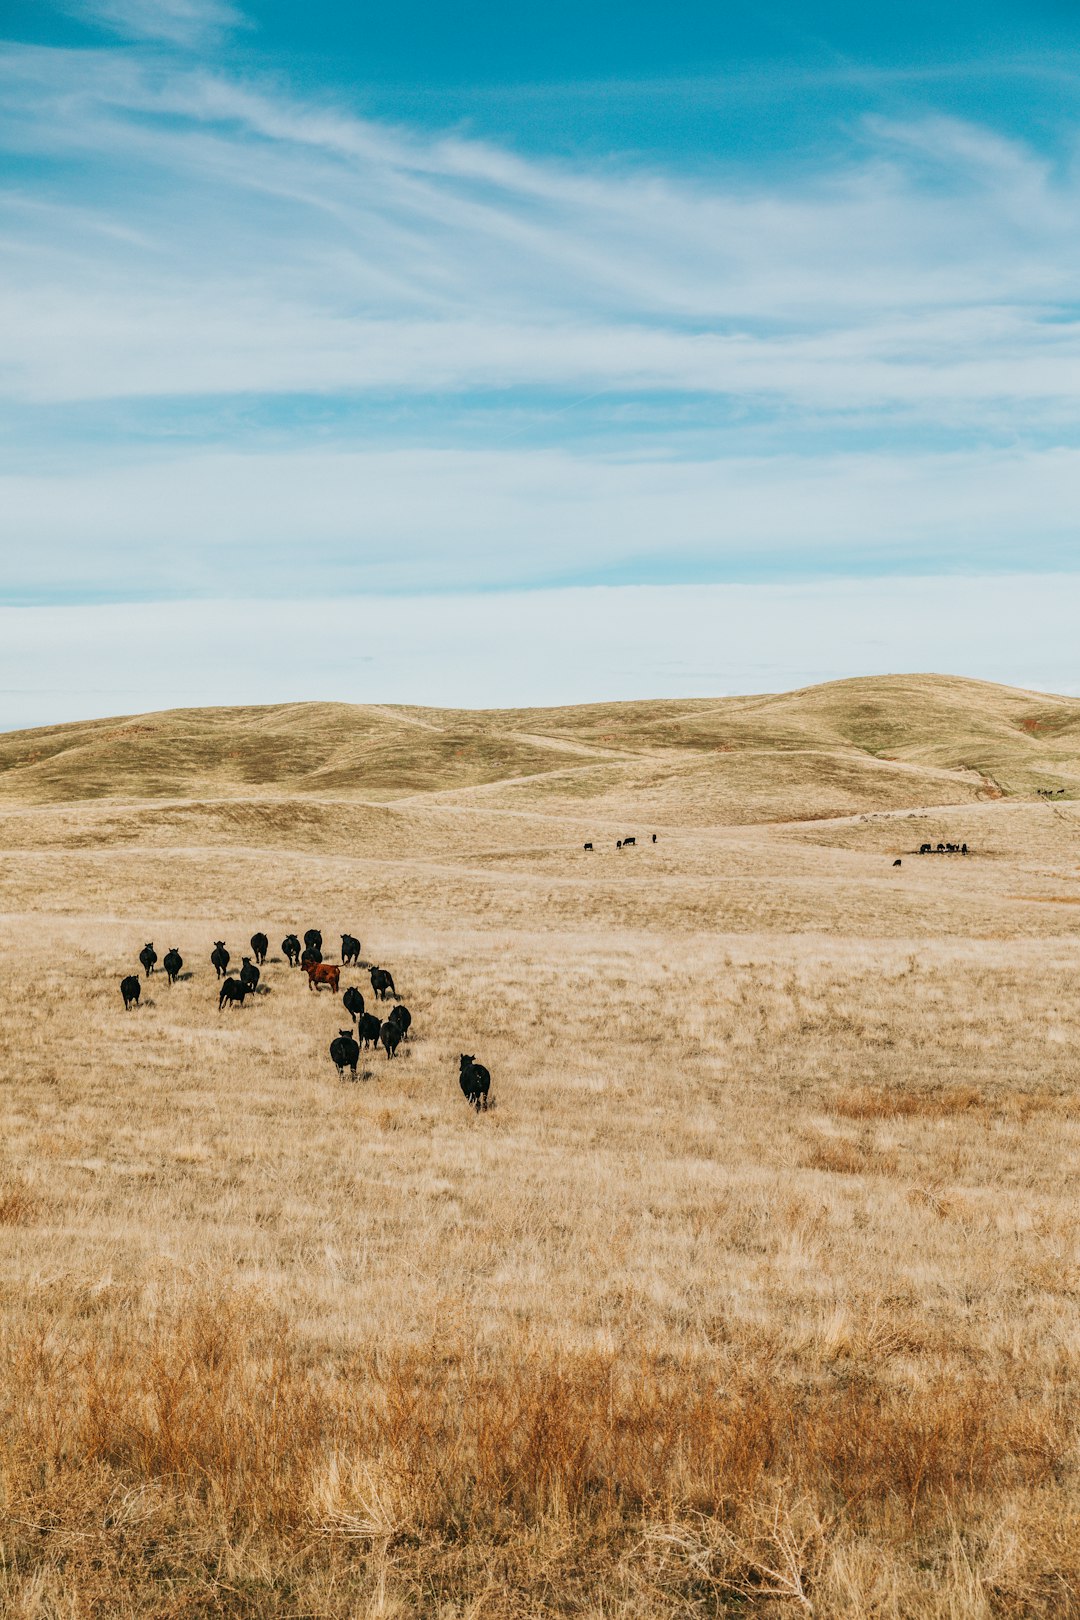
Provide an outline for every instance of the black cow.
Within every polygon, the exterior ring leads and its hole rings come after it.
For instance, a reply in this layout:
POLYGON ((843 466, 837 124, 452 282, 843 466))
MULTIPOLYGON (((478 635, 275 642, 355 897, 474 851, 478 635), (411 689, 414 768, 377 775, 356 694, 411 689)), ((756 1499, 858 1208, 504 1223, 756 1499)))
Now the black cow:
POLYGON ((617 839, 616 848, 620 851, 623 846, 622 841, 617 839))
POLYGON ((593 844, 590 842, 586 842, 584 845, 584 851, 593 851, 593 844))
POLYGON ((254 994, 257 988, 260 978, 260 970, 249 957, 243 957, 240 973, 240 980, 247 988, 249 993, 254 994))
POLYGON ((144 970, 147 979, 153 971, 158 958, 152 943, 148 942, 139 954, 139 960, 144 970))
POLYGON ((410 1012, 403 1004, 399 1003, 389 1013, 388 1022, 397 1024, 401 1030, 403 1039, 408 1039, 412 1020, 410 1012))
POLYGON ((965 842, 961 847, 961 853, 966 856, 969 853, 967 844, 965 842))
POLYGON ((380 1029, 379 1038, 386 1052, 387 1059, 393 1058, 396 1054, 396 1050, 402 1038, 403 1032, 401 1026, 392 1020, 383 1021, 380 1029))
POLYGON ((622 847, 628 847, 632 845, 636 845, 636 837, 632 836, 622 840, 622 847))
POLYGON ((345 1069, 349 1068, 355 1081, 359 1054, 359 1047, 350 1030, 342 1030, 330 1044, 329 1053, 340 1075, 343 1079, 345 1069))
POLYGON ((183 964, 183 960, 176 948, 171 948, 163 959, 163 966, 170 984, 175 983, 183 964))
POLYGON ((281 947, 283 953, 291 967, 296 967, 299 963, 301 955, 301 942, 295 934, 289 934, 283 939, 281 947))
POLYGON ((124 977, 121 982, 120 989, 123 1000, 125 1012, 139 1003, 141 992, 140 982, 136 974, 132 974, 124 977))
POLYGON ((257 932, 251 936, 250 943, 255 961, 261 965, 265 963, 269 942, 265 933, 257 932))
POLYGON ((381 1024, 378 1017, 370 1013, 365 1012, 359 1016, 357 1024, 356 1037, 362 1047, 373 1046, 377 1043, 380 1034, 381 1024))
POLYGON ((219 1013, 227 1001, 234 1006, 238 1004, 242 1007, 246 995, 250 993, 248 985, 241 981, 231 978, 226 978, 221 986, 219 997, 219 1013))
POLYGON ((490 1074, 485 1066, 476 1062, 474 1056, 461 1054, 459 1081, 461 1089, 467 1100, 478 1112, 488 1106, 487 1099, 490 1086, 490 1074))
POLYGON ((921 855, 932 852, 932 847, 930 843, 924 843, 920 846, 919 853, 921 855))
POLYGON ((657 836, 654 832, 651 836, 651 842, 656 845, 657 842, 657 836))
POLYGON ((349 1011, 351 1017, 354 1021, 364 1013, 365 1003, 362 993, 355 987, 350 986, 343 992, 342 999, 345 1010, 349 1011))
POLYGON ((225 977, 230 959, 230 954, 222 941, 217 941, 212 952, 210 960, 216 971, 216 975, 219 979, 225 977))
POLYGON ((903 861, 899 858, 894 860, 893 865, 895 867, 901 867, 903 861))
POLYGON ((360 959, 361 943, 359 939, 346 933, 341 936, 341 960, 343 965, 356 962, 360 959))
POLYGON ((387 999, 388 992, 397 1000, 397 994, 392 976, 389 971, 376 966, 370 970, 370 979, 373 992, 377 999, 387 999))
POLYGON ((312 967, 322 963, 322 958, 321 951, 311 948, 305 949, 300 961, 301 969, 306 972, 312 967))
MULTIPOLYGON (((320 931, 315 929, 308 929, 304 935, 304 944, 307 949, 321 953, 323 944, 322 936, 320 931)), ((321 961, 321 954, 317 957, 321 961)))

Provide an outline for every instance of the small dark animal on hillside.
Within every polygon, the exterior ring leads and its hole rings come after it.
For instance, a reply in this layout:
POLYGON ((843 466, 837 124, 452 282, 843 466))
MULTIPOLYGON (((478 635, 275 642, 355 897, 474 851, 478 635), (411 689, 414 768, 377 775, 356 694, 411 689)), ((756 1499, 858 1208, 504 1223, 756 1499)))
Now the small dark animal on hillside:
POLYGON ((350 986, 344 992, 342 997, 343 1005, 350 1015, 354 1022, 364 1013, 365 1003, 362 993, 356 988, 350 986))
POLYGON ((170 984, 175 983, 183 964, 183 960, 176 948, 171 948, 163 958, 163 966, 170 984))
POLYGON ((379 1018, 373 1014, 364 1012, 358 1019, 356 1037, 362 1047, 373 1046, 378 1042, 381 1026, 379 1018))
POLYGON ((902 864, 902 859, 898 858, 894 860, 893 865, 895 867, 900 867, 902 864))
POLYGON ((125 1011, 129 1010, 133 1005, 137 1006, 139 1002, 141 993, 140 981, 135 973, 124 977, 121 982, 120 989, 123 1000, 125 1011))
POLYGON ((651 842, 656 845, 657 842, 657 836, 654 832, 651 836, 651 842))
POLYGON ((261 965, 265 963, 269 942, 265 933, 257 932, 251 936, 250 944, 255 961, 261 965))
POLYGON ((305 972, 309 970, 311 966, 316 965, 322 962, 322 958, 321 951, 314 949, 305 949, 300 962, 301 969, 305 972))
POLYGON ((920 846, 919 853, 921 855, 932 852, 932 847, 930 843, 924 843, 920 846))
POLYGON ((390 1019, 381 1024, 379 1038, 386 1052, 387 1060, 395 1057, 397 1047, 402 1038, 403 1032, 400 1025, 390 1019))
POLYGON ((397 994, 392 976, 388 970, 384 970, 379 967, 373 967, 370 972, 370 979, 373 992, 378 999, 386 1000, 388 991, 397 1000, 397 994))
POLYGON ((467 1100, 478 1112, 488 1106, 487 1099, 490 1086, 490 1074, 485 1066, 476 1062, 474 1056, 461 1054, 459 1081, 461 1089, 467 1100))
POLYGON ((147 979, 154 970, 155 965, 158 959, 152 943, 148 942, 139 954, 139 959, 147 979))
POLYGON ((315 929, 308 929, 304 935, 304 944, 307 949, 319 952, 321 960, 321 954, 323 942, 322 936, 320 931, 315 929))
POLYGON ((346 1067, 351 1070, 352 1078, 356 1079, 357 1064, 359 1056, 359 1047, 350 1030, 342 1030, 330 1044, 329 1051, 330 1056, 342 1078, 346 1067))
POLYGON ((399 1003, 389 1012, 388 1022, 397 1024, 402 1033, 402 1037, 407 1040, 412 1021, 410 1012, 403 1004, 399 1003))
POLYGON ((340 970, 337 965, 318 963, 312 963, 306 969, 309 981, 309 989, 316 991, 324 984, 329 986, 334 994, 338 994, 340 970))
POLYGON ((234 1006, 238 1004, 242 1007, 245 996, 249 993, 249 987, 241 981, 231 978, 226 978, 221 986, 219 994, 219 1012, 227 1002, 234 1006))
POLYGON ((292 968, 299 964, 301 953, 301 942, 295 934, 289 934, 283 939, 281 947, 283 953, 292 968))
POLYGON ((342 934, 341 939, 341 960, 343 965, 358 961, 361 950, 361 943, 359 939, 349 934, 342 934))
POLYGON ((260 978, 260 970, 249 957, 243 957, 240 973, 241 982, 247 986, 249 993, 254 994, 257 988, 260 978))
POLYGON ((969 853, 967 844, 965 842, 961 847, 961 853, 966 856, 969 853))
POLYGON ((593 851, 593 844, 590 842, 586 842, 584 845, 584 851, 593 851))
POLYGON ((623 846, 622 841, 617 839, 616 848, 620 851, 623 846))
POLYGON ((624 848, 632 845, 636 845, 636 836, 632 836, 622 839, 622 845, 624 848))
POLYGON ((219 979, 225 977, 230 959, 230 954, 222 941, 217 941, 212 952, 210 960, 216 971, 216 975, 219 979))

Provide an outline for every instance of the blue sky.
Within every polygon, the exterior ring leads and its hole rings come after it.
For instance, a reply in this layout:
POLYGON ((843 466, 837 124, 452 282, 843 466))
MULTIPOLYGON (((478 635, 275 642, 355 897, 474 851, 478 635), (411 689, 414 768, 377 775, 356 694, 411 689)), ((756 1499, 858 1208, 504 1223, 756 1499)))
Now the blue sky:
MULTIPOLYGON (((834 673, 855 583, 882 623, 881 657, 902 668, 934 651, 895 618, 896 581, 926 580, 963 607, 966 580, 1021 579, 1029 607, 1078 570, 1080 314, 1080 15, 1071 3, 873 7, 549 3, 539 8, 162 0, 7 0, 0 60, 0 533, 3 603, 10 612, 79 614, 80 675, 47 690, 28 664, 0 665, 0 724, 134 706, 85 676, 114 605, 134 604, 182 663, 186 604, 225 602, 253 643, 283 604, 356 603, 359 642, 344 696, 474 701, 475 667, 466 680, 452 647, 419 689, 360 645, 373 597, 408 621, 410 600, 480 601, 538 627, 586 590, 610 618, 618 590, 652 591, 658 621, 689 587, 745 590, 739 613, 769 640, 771 592, 804 589, 820 634, 783 678, 834 673)), ((679 663, 606 665, 599 635, 559 669, 559 696, 640 695, 679 683, 679 663)), ((962 672, 1075 686, 1069 655, 1024 669, 1002 657, 1002 625, 987 623, 962 672)), ((717 660, 706 642, 686 650, 684 683, 767 684, 768 662, 717 660)), ((542 656, 514 678, 505 649, 487 668, 492 702, 546 698, 542 656)), ((206 701, 203 687, 177 681, 159 700, 206 701)), ((235 674, 226 645, 207 687, 220 692, 235 674)))

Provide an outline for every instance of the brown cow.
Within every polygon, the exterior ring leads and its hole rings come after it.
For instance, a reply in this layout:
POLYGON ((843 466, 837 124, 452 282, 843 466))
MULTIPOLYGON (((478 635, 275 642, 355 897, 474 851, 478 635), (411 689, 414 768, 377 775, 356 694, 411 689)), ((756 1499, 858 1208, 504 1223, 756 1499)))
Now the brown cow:
POLYGON ((338 993, 340 972, 339 966, 321 963, 310 963, 306 968, 309 980, 309 989, 316 990, 323 984, 329 985, 334 993, 338 993))

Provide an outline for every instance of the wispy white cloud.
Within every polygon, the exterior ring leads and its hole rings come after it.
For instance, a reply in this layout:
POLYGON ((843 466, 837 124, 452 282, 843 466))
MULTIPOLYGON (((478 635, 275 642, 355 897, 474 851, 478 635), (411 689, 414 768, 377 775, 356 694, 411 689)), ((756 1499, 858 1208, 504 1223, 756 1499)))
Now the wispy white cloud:
POLYGON ((246 22, 243 13, 225 0, 61 0, 62 8, 84 20, 94 23, 128 40, 151 40, 185 48, 203 48, 217 42, 222 35, 246 22))

